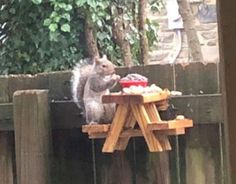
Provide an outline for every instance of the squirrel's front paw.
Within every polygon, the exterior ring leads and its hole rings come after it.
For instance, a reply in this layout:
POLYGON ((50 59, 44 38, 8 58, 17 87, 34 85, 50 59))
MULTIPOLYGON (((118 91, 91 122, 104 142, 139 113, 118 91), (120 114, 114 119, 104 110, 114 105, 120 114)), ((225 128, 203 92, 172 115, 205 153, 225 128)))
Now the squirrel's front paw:
POLYGON ((113 80, 118 81, 119 81, 121 77, 119 75, 113 74, 112 77, 113 80))

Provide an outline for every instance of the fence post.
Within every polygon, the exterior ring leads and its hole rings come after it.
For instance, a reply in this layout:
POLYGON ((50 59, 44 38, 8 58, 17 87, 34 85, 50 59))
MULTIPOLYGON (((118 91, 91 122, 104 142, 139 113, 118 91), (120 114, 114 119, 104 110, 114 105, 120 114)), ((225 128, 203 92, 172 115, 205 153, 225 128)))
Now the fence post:
POLYGON ((50 161, 49 157, 50 155, 51 133, 49 115, 48 90, 21 90, 15 92, 13 96, 14 125, 15 135, 16 162, 17 184, 50 184, 50 161))
MULTIPOLYGON (((14 163, 13 157, 13 153, 14 147, 13 149, 14 141, 12 132, 6 131, 0 131, 0 184, 13 184, 14 182, 14 172, 13 161, 14 163)), ((8 89, 8 77, 2 76, 0 76, 0 103, 7 103, 9 102, 8 89)))

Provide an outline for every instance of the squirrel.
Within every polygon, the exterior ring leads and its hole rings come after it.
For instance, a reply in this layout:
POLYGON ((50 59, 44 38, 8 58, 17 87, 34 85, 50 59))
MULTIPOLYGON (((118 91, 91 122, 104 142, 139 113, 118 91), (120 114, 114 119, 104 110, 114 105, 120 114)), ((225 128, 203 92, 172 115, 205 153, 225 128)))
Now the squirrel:
POLYGON ((109 94, 111 88, 115 86, 118 81, 120 80, 120 76, 115 74, 115 66, 112 62, 107 59, 106 54, 102 58, 96 57, 92 59, 83 60, 74 67, 72 74, 71 83, 72 89, 72 94, 73 100, 82 111, 86 119, 86 124, 97 124, 101 122, 104 123, 109 123, 111 122, 115 112, 115 104, 112 103, 108 104, 103 104, 101 100, 102 95, 109 94))

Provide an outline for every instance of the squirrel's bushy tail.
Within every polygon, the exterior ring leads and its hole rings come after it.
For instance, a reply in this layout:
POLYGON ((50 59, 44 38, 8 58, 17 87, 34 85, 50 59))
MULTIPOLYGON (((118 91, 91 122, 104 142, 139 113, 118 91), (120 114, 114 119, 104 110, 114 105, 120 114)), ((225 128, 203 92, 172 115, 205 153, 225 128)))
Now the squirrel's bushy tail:
POLYGON ((71 82, 71 88, 72 98, 79 108, 84 109, 83 97, 84 89, 87 79, 92 68, 93 60, 89 58, 81 60, 80 60, 73 69, 72 73, 71 82))
POLYGON ((71 84, 71 88, 72 96, 73 101, 77 103, 78 101, 77 90, 80 79, 80 69, 81 65, 78 63, 74 68, 72 72, 71 84))

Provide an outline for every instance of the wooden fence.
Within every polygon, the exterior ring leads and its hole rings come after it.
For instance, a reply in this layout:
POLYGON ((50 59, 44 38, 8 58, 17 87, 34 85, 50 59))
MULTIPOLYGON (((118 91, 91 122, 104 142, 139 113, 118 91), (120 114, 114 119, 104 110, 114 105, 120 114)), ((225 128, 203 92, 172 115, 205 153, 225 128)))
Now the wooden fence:
MULTIPOLYGON (((81 126, 84 122, 75 104, 71 101, 70 84, 71 71, 40 74, 34 76, 24 75, 0 76, 0 184, 80 184, 119 184, 146 184, 150 183, 167 184, 226 184, 224 169, 224 143, 221 93, 220 95, 218 64, 212 64, 204 65, 200 63, 193 63, 184 67, 180 65, 160 65, 140 66, 129 68, 117 68, 117 72, 122 76, 132 72, 140 73, 148 77, 150 83, 155 83, 163 88, 182 91, 184 96, 174 98, 170 101, 175 105, 179 113, 194 120, 194 128, 188 130, 186 135, 171 138, 172 151, 160 153, 149 153, 143 138, 133 138, 125 152, 116 152, 112 154, 105 154, 101 152, 102 140, 91 141, 81 131, 81 126)), ((119 90, 118 86, 115 90, 119 90)))

